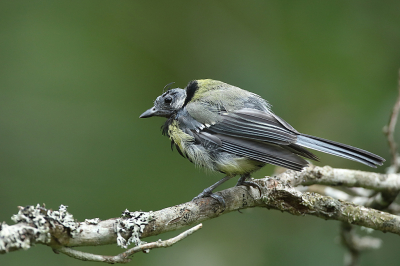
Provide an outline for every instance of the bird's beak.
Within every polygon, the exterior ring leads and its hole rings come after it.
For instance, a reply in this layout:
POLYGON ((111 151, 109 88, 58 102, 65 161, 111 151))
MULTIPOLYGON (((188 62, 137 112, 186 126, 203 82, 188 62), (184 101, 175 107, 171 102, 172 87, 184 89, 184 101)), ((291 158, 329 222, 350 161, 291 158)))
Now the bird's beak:
POLYGON ((154 107, 151 108, 147 110, 138 117, 140 118, 146 118, 154 116, 157 112, 156 108, 154 107))

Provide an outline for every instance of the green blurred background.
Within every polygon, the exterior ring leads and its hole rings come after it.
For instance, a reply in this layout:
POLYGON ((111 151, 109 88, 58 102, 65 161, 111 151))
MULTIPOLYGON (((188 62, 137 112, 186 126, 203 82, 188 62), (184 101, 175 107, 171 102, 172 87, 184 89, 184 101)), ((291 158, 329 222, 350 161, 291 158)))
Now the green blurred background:
MULTIPOLYGON (((17 206, 45 203, 48 208, 56 209, 61 204, 67 205, 76 219, 118 217, 123 210, 156 210, 190 200, 206 187, 222 178, 222 174, 205 173, 170 150, 170 142, 159 130, 164 118, 138 119, 139 115, 151 106, 166 84, 174 81, 176 86, 183 87, 192 79, 209 78, 221 80, 256 93, 269 100, 275 112, 302 132, 339 141, 363 148, 389 159, 389 154, 382 130, 395 100, 400 58, 400 1, 394 1, 99 1, 0 1, 0 220, 12 224, 10 216, 17 212, 17 206)), ((252 209, 231 213, 204 223, 203 229, 172 248, 155 250, 147 254, 136 254, 133 265, 342 265, 344 249, 338 244, 339 223, 310 217, 299 217, 262 209, 252 209)), ((88 265, 93 263, 74 260, 64 255, 56 255, 47 247, 39 245, 31 249, 0 256, 0 265, 88 265)), ((372 234, 385 240, 382 249, 362 255, 362 265, 394 265, 400 260, 398 236, 376 232, 372 234)), ((318 153, 323 161, 317 165, 366 170, 374 170, 357 163, 318 153)), ((80 249, 110 255, 123 251, 114 245, 80 249)), ((268 166, 253 176, 259 178, 272 173, 274 167, 268 166)), ((172 232, 145 240, 167 239, 178 233, 172 232)), ((234 185, 236 181, 229 181, 224 188, 234 185)), ((375 171, 384 172, 385 166, 375 171)))

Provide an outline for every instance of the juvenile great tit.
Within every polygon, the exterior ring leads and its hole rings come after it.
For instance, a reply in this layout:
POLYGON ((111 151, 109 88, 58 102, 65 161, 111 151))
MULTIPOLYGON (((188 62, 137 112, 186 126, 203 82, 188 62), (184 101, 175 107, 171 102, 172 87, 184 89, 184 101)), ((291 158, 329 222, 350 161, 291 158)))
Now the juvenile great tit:
POLYGON ((153 107, 141 114, 139 118, 146 118, 154 116, 164 117, 168 119, 162 127, 162 133, 171 139, 171 149, 175 146, 179 153, 197 166, 224 173, 225 177, 199 194, 195 199, 209 196, 224 204, 223 198, 213 193, 215 188, 236 175, 240 175, 237 185, 258 186, 255 182, 247 181, 251 174, 267 164, 280 166, 297 171, 300 171, 309 164, 304 158, 319 161, 318 157, 305 148, 308 148, 359 162, 372 167, 381 166, 385 160, 381 157, 364 150, 344 144, 313 136, 300 133, 290 125, 272 112, 268 103, 258 95, 223 82, 209 79, 190 81, 185 89, 175 88, 165 92, 155 100, 153 107))

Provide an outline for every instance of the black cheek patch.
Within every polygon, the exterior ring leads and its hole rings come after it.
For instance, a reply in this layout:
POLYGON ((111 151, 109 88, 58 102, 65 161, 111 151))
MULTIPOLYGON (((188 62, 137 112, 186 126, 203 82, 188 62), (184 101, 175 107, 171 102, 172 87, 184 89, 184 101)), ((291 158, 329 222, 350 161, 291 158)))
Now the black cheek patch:
POLYGON ((191 100, 195 94, 198 89, 199 89, 198 84, 199 83, 195 80, 194 80, 190 82, 189 83, 186 88, 186 98, 184 103, 182 107, 185 107, 191 100))

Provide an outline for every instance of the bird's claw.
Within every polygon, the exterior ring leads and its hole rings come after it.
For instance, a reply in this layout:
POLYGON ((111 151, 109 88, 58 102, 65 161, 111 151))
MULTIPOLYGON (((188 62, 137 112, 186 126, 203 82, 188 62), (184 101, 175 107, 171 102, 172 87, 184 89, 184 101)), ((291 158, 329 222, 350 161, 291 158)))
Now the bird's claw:
POLYGON ((260 197, 262 195, 262 191, 260 186, 256 183, 252 181, 246 181, 239 179, 238 184, 237 182, 236 186, 241 186, 241 185, 245 186, 250 187, 250 186, 258 189, 260 193, 260 197))
POLYGON ((211 192, 213 191, 208 188, 206 188, 197 196, 192 199, 192 201, 194 201, 202 198, 209 197, 210 197, 218 201, 220 205, 222 205, 225 209, 226 203, 225 205, 225 201, 222 196, 213 193, 211 192))

